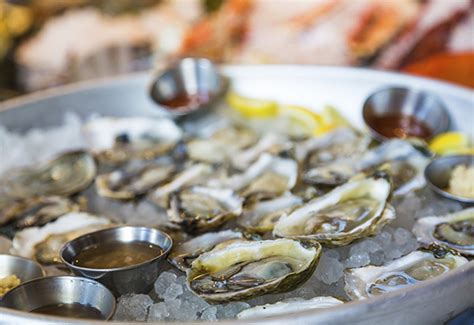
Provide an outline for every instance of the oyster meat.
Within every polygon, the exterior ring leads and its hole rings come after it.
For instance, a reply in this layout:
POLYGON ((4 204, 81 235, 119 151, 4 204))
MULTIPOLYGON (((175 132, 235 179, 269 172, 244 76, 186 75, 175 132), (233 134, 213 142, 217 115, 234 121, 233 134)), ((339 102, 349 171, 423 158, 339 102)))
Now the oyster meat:
POLYGON ((213 187, 226 188, 230 188, 240 193, 243 197, 252 199, 273 198, 281 195, 295 186, 297 178, 298 168, 297 163, 293 160, 271 155, 267 153, 263 153, 258 160, 242 173, 236 174, 224 179, 214 179, 209 181, 209 185, 213 187))
POLYGON ((33 227, 27 228, 16 233, 13 239, 11 252, 12 254, 34 259, 43 264, 51 264, 60 263, 59 251, 65 243, 84 234, 97 230, 108 227, 112 225, 110 220, 106 218, 96 216, 81 212, 72 212, 62 216, 55 221, 47 224, 42 227, 33 227))
POLYGON ((168 152, 182 139, 182 130, 171 120, 163 118, 137 117, 125 117, 121 118, 107 117, 93 119, 83 127, 83 133, 89 148, 98 158, 102 162, 113 165, 120 164, 131 159, 152 159, 168 152))
POLYGON ((237 315, 237 319, 247 319, 259 317, 265 317, 277 315, 280 315, 297 312, 311 310, 327 308, 344 304, 344 302, 336 298, 329 296, 322 296, 304 300, 306 299, 301 299, 285 301, 281 301, 276 303, 257 306, 244 310, 237 315))
POLYGON ((288 192, 281 196, 273 199, 255 202, 256 203, 251 203, 246 206, 242 215, 237 219, 237 223, 242 227, 251 232, 264 233, 272 231, 276 222, 278 221, 281 216, 302 203, 303 201, 301 198, 288 192))
POLYGON ((274 236, 301 239, 312 239, 329 245, 346 245, 355 240, 374 234, 386 224, 395 218, 394 208, 387 204, 391 192, 391 183, 387 174, 383 172, 378 172, 371 176, 358 177, 324 195, 309 202, 287 215, 282 216, 275 225, 273 232, 274 236))
POLYGON ((153 162, 142 161, 131 164, 125 168, 115 170, 109 173, 97 176, 95 184, 98 194, 104 197, 123 200, 129 200, 144 195, 148 192, 171 178, 174 174, 176 167, 171 164, 162 164, 153 162))
POLYGON ((203 253, 209 251, 219 244, 225 242, 233 240, 244 240, 244 236, 241 231, 228 230, 224 230, 219 232, 212 232, 206 233, 174 246, 168 257, 169 262, 184 272, 189 268, 193 260, 203 253))
POLYGON ((407 255, 398 259, 394 260, 383 266, 374 266, 370 265, 365 267, 350 269, 345 270, 345 290, 349 297, 354 300, 364 299, 387 292, 394 291, 440 275, 458 267, 468 262, 466 258, 455 255, 445 251, 443 256, 438 256, 430 251, 415 251, 407 255))
POLYGON ((424 169, 429 162, 429 158, 413 147, 413 145, 407 141, 397 139, 393 139, 383 143, 377 147, 362 154, 347 158, 338 159, 330 163, 323 164, 309 169, 304 172, 303 179, 307 182, 313 184, 334 186, 339 185, 347 181, 356 174, 360 172, 378 169, 380 165, 387 163, 389 164, 394 185, 394 195, 402 195, 424 186, 425 182, 423 174, 424 169))
POLYGON ((446 246, 464 255, 474 256, 474 208, 469 208, 461 211, 443 216, 439 216, 425 217, 418 220, 415 224, 413 230, 419 242, 427 245, 434 243, 444 246, 446 246))
POLYGON ((56 196, 52 196, 48 197, 35 197, 28 199, 19 200, 14 202, 0 211, 0 225, 2 225, 13 222, 16 228, 22 228, 34 226, 41 226, 56 219, 65 214, 74 211, 79 211, 79 206, 67 198, 56 196))
POLYGON ((36 196, 52 196, 56 195, 65 196, 74 194, 88 187, 93 180, 96 174, 96 168, 94 160, 91 155, 83 151, 75 151, 66 153, 47 163, 38 167, 32 168, 25 168, 7 173, 0 183, 7 196, 14 198, 28 198, 36 196))
POLYGON ((212 250, 202 254, 192 262, 191 267, 187 272, 187 278, 189 287, 192 291, 211 303, 218 303, 244 299, 274 292, 285 292, 293 289, 305 281, 313 272, 318 262, 322 246, 316 242, 303 243, 299 241, 288 239, 277 239, 275 240, 249 241, 241 241, 224 243, 219 245, 212 250))
POLYGON ((168 214, 171 222, 178 225, 187 232, 192 233, 205 231, 215 229, 230 220, 241 214, 243 200, 230 189, 218 189, 199 186, 194 186, 170 195, 168 214))

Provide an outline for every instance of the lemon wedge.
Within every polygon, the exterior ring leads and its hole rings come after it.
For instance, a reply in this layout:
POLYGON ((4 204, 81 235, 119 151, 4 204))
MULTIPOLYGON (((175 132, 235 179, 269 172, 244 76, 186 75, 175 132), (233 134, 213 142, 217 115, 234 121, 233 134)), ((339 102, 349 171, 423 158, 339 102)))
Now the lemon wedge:
POLYGON ((278 108, 278 118, 282 119, 287 121, 286 126, 286 132, 291 136, 309 136, 313 135, 318 134, 324 126, 322 117, 318 114, 309 109, 302 106, 294 105, 280 105, 278 108))
POLYGON ((230 92, 226 97, 227 104, 234 109, 244 116, 250 118, 268 118, 277 116, 278 106, 275 101, 259 99, 250 98, 244 97, 239 95, 234 92, 230 92))
POLYGON ((474 153, 474 148, 469 147, 469 138, 467 135, 460 132, 446 132, 448 133, 443 133, 437 136, 430 142, 429 147, 432 151, 440 155, 453 154, 461 154, 474 153))

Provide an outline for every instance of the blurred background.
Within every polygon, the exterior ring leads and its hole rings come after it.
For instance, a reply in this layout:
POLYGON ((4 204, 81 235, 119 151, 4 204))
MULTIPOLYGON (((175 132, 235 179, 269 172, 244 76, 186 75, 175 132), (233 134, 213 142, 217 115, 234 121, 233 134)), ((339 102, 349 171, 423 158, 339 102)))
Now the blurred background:
POLYGON ((280 63, 354 66, 401 71, 449 81, 468 87, 474 87, 474 1, 470 0, 94 0, 0 0, 0 100, 10 98, 24 93, 77 81, 116 75, 155 68, 181 56, 202 56, 226 63, 280 63))

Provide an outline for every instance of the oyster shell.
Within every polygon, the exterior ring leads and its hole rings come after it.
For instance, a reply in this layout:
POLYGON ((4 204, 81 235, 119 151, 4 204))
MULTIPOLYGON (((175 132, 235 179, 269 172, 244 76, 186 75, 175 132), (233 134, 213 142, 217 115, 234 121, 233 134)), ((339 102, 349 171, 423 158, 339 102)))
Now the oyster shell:
POLYGON ((327 308, 344 304, 344 302, 336 298, 329 296, 321 296, 305 300, 305 299, 282 301, 272 304, 268 304, 257 306, 244 310, 237 315, 237 319, 246 319, 260 317, 265 317, 277 315, 280 315, 297 312, 311 310, 327 308))
POLYGON ((313 184, 334 186, 339 185, 347 181, 357 173, 377 169, 381 165, 385 163, 389 164, 391 168, 392 180, 394 184, 394 195, 402 195, 407 193, 412 190, 423 187, 425 184, 423 173, 424 169, 429 162, 429 158, 425 156, 417 150, 407 141, 397 139, 393 139, 386 142, 373 149, 368 151, 361 155, 347 158, 339 159, 335 161, 308 169, 303 176, 304 181, 313 184))
POLYGON ((108 218, 94 216, 87 213, 79 212, 72 212, 62 216, 55 221, 47 224, 42 227, 31 227, 17 232, 13 239, 11 253, 17 255, 29 258, 33 258, 43 264, 60 263, 59 254, 60 248, 68 241, 90 232, 112 226, 111 222, 108 218))
POLYGON ((243 200, 230 189, 218 189, 199 186, 194 186, 170 195, 168 214, 171 222, 178 225, 187 232, 194 233, 215 229, 230 220, 241 214, 243 200))
POLYGON ((298 170, 297 163, 293 160, 274 156, 267 153, 263 153, 258 160, 242 173, 233 175, 225 179, 214 179, 208 182, 211 187, 229 188, 239 192, 244 197, 257 199, 277 197, 281 195, 287 191, 292 189, 296 183, 298 170))
POLYGON ((427 251, 415 251, 407 255, 398 259, 394 260, 383 266, 368 266, 359 268, 349 269, 345 270, 345 290, 349 297, 354 300, 363 299, 380 294, 397 290, 440 275, 460 266, 468 262, 466 258, 454 255, 447 252, 441 257, 437 257, 433 252, 427 251))
POLYGON ((168 258, 169 262, 184 272, 189 268, 193 260, 203 253, 209 251, 219 244, 225 242, 232 240, 244 240, 244 236, 241 231, 227 230, 222 230, 224 231, 206 233, 174 246, 168 258))
POLYGON ((251 232, 264 233, 272 231, 275 224, 281 216, 293 208, 299 205, 304 201, 301 198, 290 193, 286 193, 278 198, 263 201, 259 201, 255 203, 246 206, 242 215, 237 219, 237 223, 242 227, 251 232))
POLYGON ((227 128, 221 128, 216 131, 208 138, 197 138, 192 140, 187 143, 187 151, 189 156, 192 160, 214 164, 224 164, 231 160, 234 154, 252 145, 257 142, 257 136, 255 132, 248 128, 236 126, 231 126, 227 128))
POLYGON ((65 196, 76 193, 86 188, 93 180, 96 174, 96 168, 94 160, 91 155, 83 151, 76 151, 63 154, 51 161, 38 167, 21 169, 7 174, 0 182, 7 196, 14 198, 29 198, 35 196, 52 196, 56 195, 65 196))
POLYGON ((311 239, 333 245, 345 245, 357 239, 374 234, 386 224, 395 218, 394 208, 387 204, 391 192, 391 184, 387 174, 379 172, 373 175, 356 178, 324 195, 309 202, 287 215, 282 216, 275 225, 273 233, 275 236, 299 239, 311 239))
POLYGON ((192 262, 191 267, 187 272, 188 285, 192 291, 211 303, 217 303, 243 299, 273 292, 284 292, 295 288, 306 280, 313 272, 318 262, 322 246, 316 242, 303 243, 295 240, 287 239, 277 239, 275 240, 251 241, 243 241, 223 243, 208 252, 202 254, 192 262))
POLYGON ((69 199, 57 196, 52 196, 48 197, 37 197, 16 201, 0 211, 0 226, 12 222, 14 222, 16 228, 22 228, 34 226, 41 226, 69 212, 75 211, 79 211, 79 206, 70 200, 69 199))
POLYGON ((213 171, 212 167, 206 164, 201 163, 199 164, 195 164, 174 176, 172 180, 165 184, 159 187, 152 192, 150 196, 151 200, 157 205, 163 207, 167 207, 168 203, 168 198, 171 193, 178 192, 183 188, 204 183, 206 178, 211 175, 213 171))
POLYGON ((474 256, 474 208, 469 208, 461 211, 443 216, 439 216, 425 217, 418 220, 415 224, 413 230, 419 242, 427 245, 434 243, 444 246, 446 246, 464 255, 474 256))
POLYGON ((107 117, 93 119, 83 127, 83 133, 89 148, 98 158, 102 162, 113 165, 120 164, 132 159, 152 159, 168 152, 179 142, 182 137, 182 130, 171 120, 163 118, 137 117, 125 117, 121 118, 107 117))
POLYGON ((166 181, 172 177, 175 171, 175 166, 171 164, 161 164, 153 162, 146 162, 141 161, 130 165, 125 168, 115 170, 109 173, 97 176, 95 184, 99 195, 110 198, 124 200, 129 200, 145 194, 152 189, 166 181))

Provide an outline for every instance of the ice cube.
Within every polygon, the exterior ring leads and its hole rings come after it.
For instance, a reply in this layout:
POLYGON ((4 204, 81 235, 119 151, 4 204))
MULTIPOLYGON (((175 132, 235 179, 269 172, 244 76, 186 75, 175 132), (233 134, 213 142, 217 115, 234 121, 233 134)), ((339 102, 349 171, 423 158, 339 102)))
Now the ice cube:
POLYGON ((150 322, 157 321, 162 321, 166 319, 169 317, 169 313, 167 309, 166 305, 164 302, 160 302, 155 304, 150 307, 149 315, 147 320, 150 322))
POLYGON ((216 321, 217 319, 217 307, 213 306, 210 306, 203 310, 200 317, 200 320, 207 321, 216 321))
POLYGON ((327 284, 333 283, 337 281, 342 277, 343 273, 344 266, 340 262, 339 260, 323 254, 321 257, 317 267, 315 271, 316 273, 316 277, 323 282, 327 284))
POLYGON ((171 285, 177 282, 177 278, 176 274, 167 271, 162 273, 161 273, 155 282, 154 287, 155 288, 155 292, 161 297, 171 285))
POLYGON ((123 321, 145 321, 147 318, 148 312, 150 308, 154 303, 150 296, 143 294, 127 294, 119 297, 114 318, 114 320, 123 321))
POLYGON ((174 299, 181 295, 183 292, 182 286, 181 285, 176 283, 172 283, 165 291, 164 294, 161 295, 164 300, 174 299))

